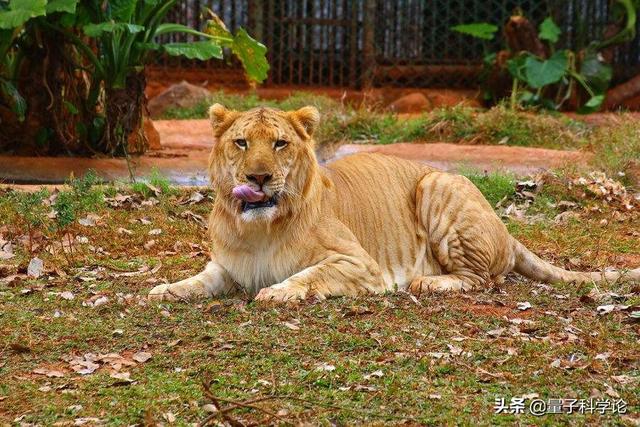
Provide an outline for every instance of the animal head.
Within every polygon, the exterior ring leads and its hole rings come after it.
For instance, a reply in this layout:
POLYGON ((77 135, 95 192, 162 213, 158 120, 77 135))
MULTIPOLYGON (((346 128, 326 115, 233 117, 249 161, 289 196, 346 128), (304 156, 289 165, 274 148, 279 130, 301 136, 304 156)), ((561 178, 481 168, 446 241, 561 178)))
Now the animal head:
POLYGON ((209 110, 210 120, 217 140, 210 157, 210 168, 211 180, 219 198, 229 211, 244 221, 271 221, 295 210, 309 190, 308 182, 318 168, 314 152, 313 134, 319 122, 320 116, 317 108, 309 106, 288 112, 262 107, 243 112, 232 111, 219 104, 214 104, 209 110))

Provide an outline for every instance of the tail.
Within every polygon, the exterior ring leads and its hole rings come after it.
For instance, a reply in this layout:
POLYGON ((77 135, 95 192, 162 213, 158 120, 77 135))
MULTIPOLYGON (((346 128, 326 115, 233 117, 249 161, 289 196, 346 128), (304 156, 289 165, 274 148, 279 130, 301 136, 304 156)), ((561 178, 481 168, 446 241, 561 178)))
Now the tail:
POLYGON ((575 272, 566 270, 555 266, 541 259, 529 250, 522 244, 513 238, 515 255, 515 262, 514 271, 531 279, 536 280, 541 282, 552 283, 562 282, 579 284, 587 282, 608 283, 619 281, 634 282, 640 282, 640 268, 632 270, 624 271, 594 272, 575 272))

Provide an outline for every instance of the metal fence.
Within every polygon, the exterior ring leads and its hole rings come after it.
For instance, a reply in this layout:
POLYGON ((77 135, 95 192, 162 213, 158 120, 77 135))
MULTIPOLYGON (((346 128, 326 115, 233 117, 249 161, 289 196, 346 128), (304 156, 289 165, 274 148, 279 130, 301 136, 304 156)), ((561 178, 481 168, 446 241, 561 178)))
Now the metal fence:
MULTIPOLYGON (((585 47, 590 41, 600 39, 610 19, 611 0, 296 0, 181 0, 168 18, 172 21, 200 27, 207 15, 203 13, 207 7, 220 16, 231 30, 243 27, 268 47, 268 59, 271 66, 267 84, 278 85, 349 87, 359 88, 373 86, 426 87, 477 87, 482 60, 486 53, 504 47, 501 36, 490 43, 451 31, 451 27, 460 23, 491 22, 501 27, 513 13, 522 13, 537 25, 547 16, 553 16, 564 32, 559 45, 574 49, 585 47)), ((640 72, 640 36, 618 49, 614 62, 614 80, 621 81, 640 72)), ((165 67, 222 68, 237 68, 238 64, 233 60, 199 63, 162 57, 159 64, 165 67)))

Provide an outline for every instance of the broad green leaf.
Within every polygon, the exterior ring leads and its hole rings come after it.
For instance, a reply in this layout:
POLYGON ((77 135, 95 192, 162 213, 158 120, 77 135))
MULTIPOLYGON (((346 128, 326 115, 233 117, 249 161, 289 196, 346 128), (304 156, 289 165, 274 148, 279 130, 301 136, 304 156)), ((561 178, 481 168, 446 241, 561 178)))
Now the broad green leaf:
POLYGON ((136 42, 135 45, 137 49, 145 51, 148 50, 160 50, 162 49, 162 45, 152 42, 140 43, 142 42, 136 42))
POLYGON ((498 30, 497 26, 487 23, 482 22, 480 23, 464 24, 451 27, 451 30, 478 38, 488 40, 492 40, 498 30))
POLYGON ((47 0, 9 0, 9 10, 17 11, 18 10, 31 11, 38 16, 42 14, 46 7, 47 0))
POLYGON ((11 29, 20 27, 30 19, 41 16, 46 15, 46 8, 47 0, 10 0, 8 10, 0 11, 0 29, 11 29))
POLYGON ((242 63, 249 79, 258 82, 262 82, 267 78, 269 67, 268 61, 266 59, 266 47, 261 43, 252 38, 244 29, 240 28, 234 37, 229 31, 222 20, 216 15, 212 13, 212 19, 207 21, 206 32, 211 36, 216 38, 222 46, 231 48, 232 52, 237 56, 242 63))
POLYGON ((561 30, 555 23, 551 17, 547 17, 539 26, 539 38, 545 40, 549 41, 554 44, 558 41, 561 34, 561 30))
POLYGON ((90 37, 98 37, 105 33, 111 33, 117 31, 125 30, 131 33, 136 33, 144 31, 145 27, 138 25, 126 23, 116 22, 110 21, 112 22, 105 22, 98 24, 89 24, 84 26, 83 30, 85 34, 90 37))
POLYGON ((588 50, 585 54, 584 58, 581 63, 579 72, 586 83, 595 93, 603 93, 608 89, 612 76, 612 67, 609 65, 603 62, 598 53, 590 50, 588 50))
POLYGON ((20 121, 24 120, 27 108, 27 103, 13 83, 3 79, 0 79, 0 95, 4 95, 3 97, 7 99, 9 103, 11 108, 18 117, 20 121))
POLYGON ((198 41, 200 42, 184 43, 172 43, 164 44, 162 47, 167 54, 174 56, 184 56, 190 59, 207 60, 214 58, 221 59, 223 55, 221 46, 214 41, 198 41))
POLYGON ((207 21, 207 25, 206 32, 212 36, 216 37, 225 38, 233 38, 233 36, 224 23, 218 16, 212 13, 211 19, 207 21))
POLYGON ((234 38, 232 48, 233 53, 239 58, 243 65, 249 79, 260 83, 266 79, 268 74, 269 66, 266 56, 266 47, 261 43, 252 38, 243 28, 239 28, 234 38))
POLYGON ((49 14, 57 12, 65 12, 70 14, 74 14, 79 0, 49 0, 46 6, 46 13, 49 14))
POLYGON ((545 86, 559 82, 567 74, 568 58, 566 51, 558 51, 548 59, 543 61, 536 57, 532 56, 528 56, 525 61, 524 66, 525 80, 529 86, 535 89, 541 88, 545 86))
POLYGON ((583 114, 588 114, 599 110, 601 106, 605 99, 605 94, 601 94, 592 97, 581 107, 578 109, 578 113, 583 114))
POLYGON ((109 3, 111 10, 111 17, 115 20, 121 22, 130 22, 135 12, 136 8, 137 0, 110 0, 109 3))
POLYGON ((118 28, 122 28, 126 30, 130 33, 132 34, 144 31, 145 27, 141 25, 124 23, 118 23, 117 26, 118 28))

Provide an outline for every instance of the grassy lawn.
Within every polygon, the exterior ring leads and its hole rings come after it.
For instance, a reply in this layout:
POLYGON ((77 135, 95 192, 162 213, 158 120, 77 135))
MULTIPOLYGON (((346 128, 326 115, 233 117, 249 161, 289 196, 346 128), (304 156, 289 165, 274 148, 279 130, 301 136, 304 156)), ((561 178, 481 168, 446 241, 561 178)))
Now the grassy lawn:
MULTIPOLYGON (((640 303, 640 286, 617 284, 601 286, 543 285, 512 276, 505 283, 467 294, 427 296, 417 300, 403 293, 284 306, 260 306, 243 297, 176 303, 148 303, 144 297, 155 284, 184 278, 199 271, 208 260, 206 232, 200 220, 207 215, 213 196, 210 192, 172 189, 157 175, 149 185, 95 187, 90 180, 79 180, 62 193, 28 195, 7 190, 0 192, 0 249, 10 240, 14 256, 0 262, 0 424, 23 423, 74 425, 188 424, 205 421, 230 425, 298 424, 306 421, 315 425, 388 424, 613 425, 638 422, 640 407, 640 323, 631 316, 640 303), (628 403, 626 415, 531 415, 495 414, 494 401, 518 397, 623 400, 628 403), (39 278, 26 275, 30 260, 36 255, 45 262, 39 278), (613 306, 612 311, 599 315, 599 306, 613 306), (526 302, 532 306, 523 311, 517 305, 526 302), (50 218, 54 207, 59 218, 50 218)), ((640 265, 640 217, 637 203, 632 209, 623 208, 624 196, 591 194, 588 182, 566 181, 574 178, 547 177, 542 188, 531 189, 514 177, 467 173, 497 208, 513 234, 545 258, 568 268, 636 267, 640 265)))

